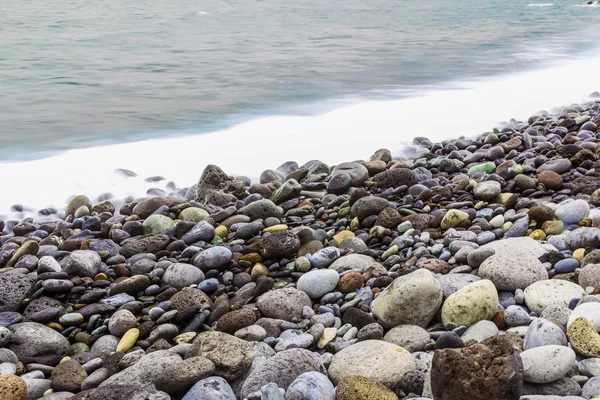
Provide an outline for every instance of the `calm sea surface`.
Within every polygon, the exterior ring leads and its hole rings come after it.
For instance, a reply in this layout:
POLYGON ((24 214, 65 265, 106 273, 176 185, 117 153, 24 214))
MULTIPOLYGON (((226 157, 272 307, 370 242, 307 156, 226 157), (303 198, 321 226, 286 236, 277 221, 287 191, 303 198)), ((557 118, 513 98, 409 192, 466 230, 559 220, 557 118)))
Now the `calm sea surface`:
POLYGON ((583 0, 545 3, 517 0, 506 1, 468 0, 436 1, 411 0, 333 1, 300 0, 296 1, 205 0, 133 1, 111 0, 3 0, 0 4, 0 161, 29 157, 35 153, 160 137, 167 130, 183 135, 214 130, 254 116, 275 113, 312 114, 328 107, 370 99, 386 99, 407 96, 424 88, 443 87, 446 82, 544 68, 566 58, 578 58, 596 46, 600 23, 600 7, 581 7, 583 0))

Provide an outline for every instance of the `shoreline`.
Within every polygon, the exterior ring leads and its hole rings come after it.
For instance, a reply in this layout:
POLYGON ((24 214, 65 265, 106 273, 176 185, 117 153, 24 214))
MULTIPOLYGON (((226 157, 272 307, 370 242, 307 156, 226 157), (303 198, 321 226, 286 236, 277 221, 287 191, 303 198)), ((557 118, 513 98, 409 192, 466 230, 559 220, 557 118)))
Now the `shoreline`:
POLYGON ((0 394, 51 400, 121 400, 149 396, 160 400, 311 399, 334 400, 428 398, 451 400, 469 398, 523 399, 542 394, 590 399, 600 395, 597 361, 600 357, 600 176, 600 96, 594 93, 588 102, 567 107, 558 114, 536 115, 522 122, 513 120, 486 134, 438 142, 417 136, 399 159, 388 149, 377 150, 369 159, 329 165, 317 160, 300 165, 292 161, 262 172, 258 184, 208 164, 195 187, 177 189, 129 202, 91 200, 82 194, 71 199, 61 215, 1 221, 0 278, 0 394))

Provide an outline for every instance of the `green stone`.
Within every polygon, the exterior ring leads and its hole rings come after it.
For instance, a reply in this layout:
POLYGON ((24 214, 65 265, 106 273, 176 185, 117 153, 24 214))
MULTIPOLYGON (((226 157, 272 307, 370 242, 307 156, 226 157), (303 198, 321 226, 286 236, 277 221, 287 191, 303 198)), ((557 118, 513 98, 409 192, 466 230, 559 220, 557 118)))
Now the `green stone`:
POLYGON ((381 257, 382 260, 384 261, 391 256, 397 254, 399 250, 398 246, 397 245, 393 245, 385 251, 381 257))
POLYGON ((172 228, 173 224, 173 220, 169 217, 162 215, 156 214, 150 216, 144 221, 143 226, 143 230, 145 235, 155 235, 163 233, 167 231, 172 228))
POLYGON ((344 207, 339 210, 338 215, 340 217, 344 217, 350 214, 351 207, 347 206, 349 207, 344 207))
POLYGON ((476 165, 470 168, 467 172, 469 176, 473 175, 476 173, 480 172, 484 172, 488 174, 494 173, 496 169, 495 163, 491 162, 487 162, 482 164, 476 165))
POLYGON ((280 289, 286 286, 288 283, 284 281, 278 281, 280 282, 275 282, 274 287, 276 289, 280 289))
POLYGON ((141 296, 136 299, 139 300, 139 301, 147 303, 151 303, 155 301, 155 297, 153 296, 141 296))
POLYGON ((497 135, 495 134, 499 132, 497 132, 487 135, 484 141, 484 144, 490 144, 494 145, 498 143, 499 143, 499 139, 497 135))
POLYGON ((91 332, 91 335, 95 336, 98 335, 105 333, 108 329, 109 328, 105 325, 102 325, 91 332))
POLYGON ((342 336, 352 328, 352 325, 350 324, 345 324, 337 330, 337 336, 342 336))
POLYGON ((377 225, 370 229, 369 236, 371 238, 377 237, 375 238, 380 238, 384 237, 386 228, 377 225))
POLYGON ((76 342, 70 346, 67 353, 69 356, 73 356, 80 353, 87 352, 89 351, 89 347, 85 344, 80 342, 76 342))
POLYGON ((350 207, 350 205, 349 200, 346 200, 345 202, 340 205, 340 208, 350 207))
POLYGON ((83 315, 78 313, 69 313, 62 315, 59 319, 59 323, 65 327, 70 326, 75 326, 80 324, 83 323, 84 319, 83 315))
POLYGON ((21 247, 17 250, 11 258, 6 264, 5 267, 14 267, 20 258, 25 255, 36 255, 39 250, 39 246, 37 242, 30 240, 23 243, 21 247))
POLYGON ((179 219, 184 220, 192 220, 196 222, 199 222, 209 217, 209 213, 206 211, 198 207, 189 207, 179 212, 179 219))
POLYGON ((223 242, 222 238, 216 235, 212 238, 211 243, 211 244, 216 245, 222 244, 223 242))

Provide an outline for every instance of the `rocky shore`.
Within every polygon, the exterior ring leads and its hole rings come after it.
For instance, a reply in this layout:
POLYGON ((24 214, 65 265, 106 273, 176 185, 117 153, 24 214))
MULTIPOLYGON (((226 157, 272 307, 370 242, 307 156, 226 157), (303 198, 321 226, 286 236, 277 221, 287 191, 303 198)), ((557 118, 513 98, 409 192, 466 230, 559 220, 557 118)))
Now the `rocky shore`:
POLYGON ((600 97, 594 97, 587 103, 566 108, 557 114, 541 113, 521 122, 513 120, 475 139, 462 138, 436 143, 419 136, 401 159, 392 157, 390 150, 379 150, 368 159, 331 166, 317 160, 301 166, 291 161, 261 174, 259 183, 228 175, 217 166, 208 165, 195 186, 144 198, 113 201, 75 196, 62 213, 44 209, 37 218, 0 222, 0 394, 1 400, 236 400, 362 400, 433 399, 437 400, 600 399, 600 218, 600 97))

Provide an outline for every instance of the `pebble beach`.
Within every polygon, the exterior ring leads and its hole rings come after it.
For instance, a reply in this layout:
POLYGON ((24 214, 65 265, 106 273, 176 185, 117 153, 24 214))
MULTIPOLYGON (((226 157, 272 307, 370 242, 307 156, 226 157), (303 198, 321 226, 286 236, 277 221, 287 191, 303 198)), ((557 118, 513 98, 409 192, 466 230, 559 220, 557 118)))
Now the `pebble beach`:
POLYGON ((462 137, 440 142, 417 136, 399 158, 384 148, 365 158, 328 166, 325 159, 300 164, 290 161, 262 172, 257 183, 209 164, 200 174, 196 186, 149 191, 145 197, 121 199, 91 198, 75 194, 62 210, 45 209, 23 220, 0 220, 0 400, 365 400, 432 399, 437 400, 600 399, 600 95, 594 92, 586 103, 570 105, 556 113, 541 112, 523 121, 511 120, 476 137, 462 137))

